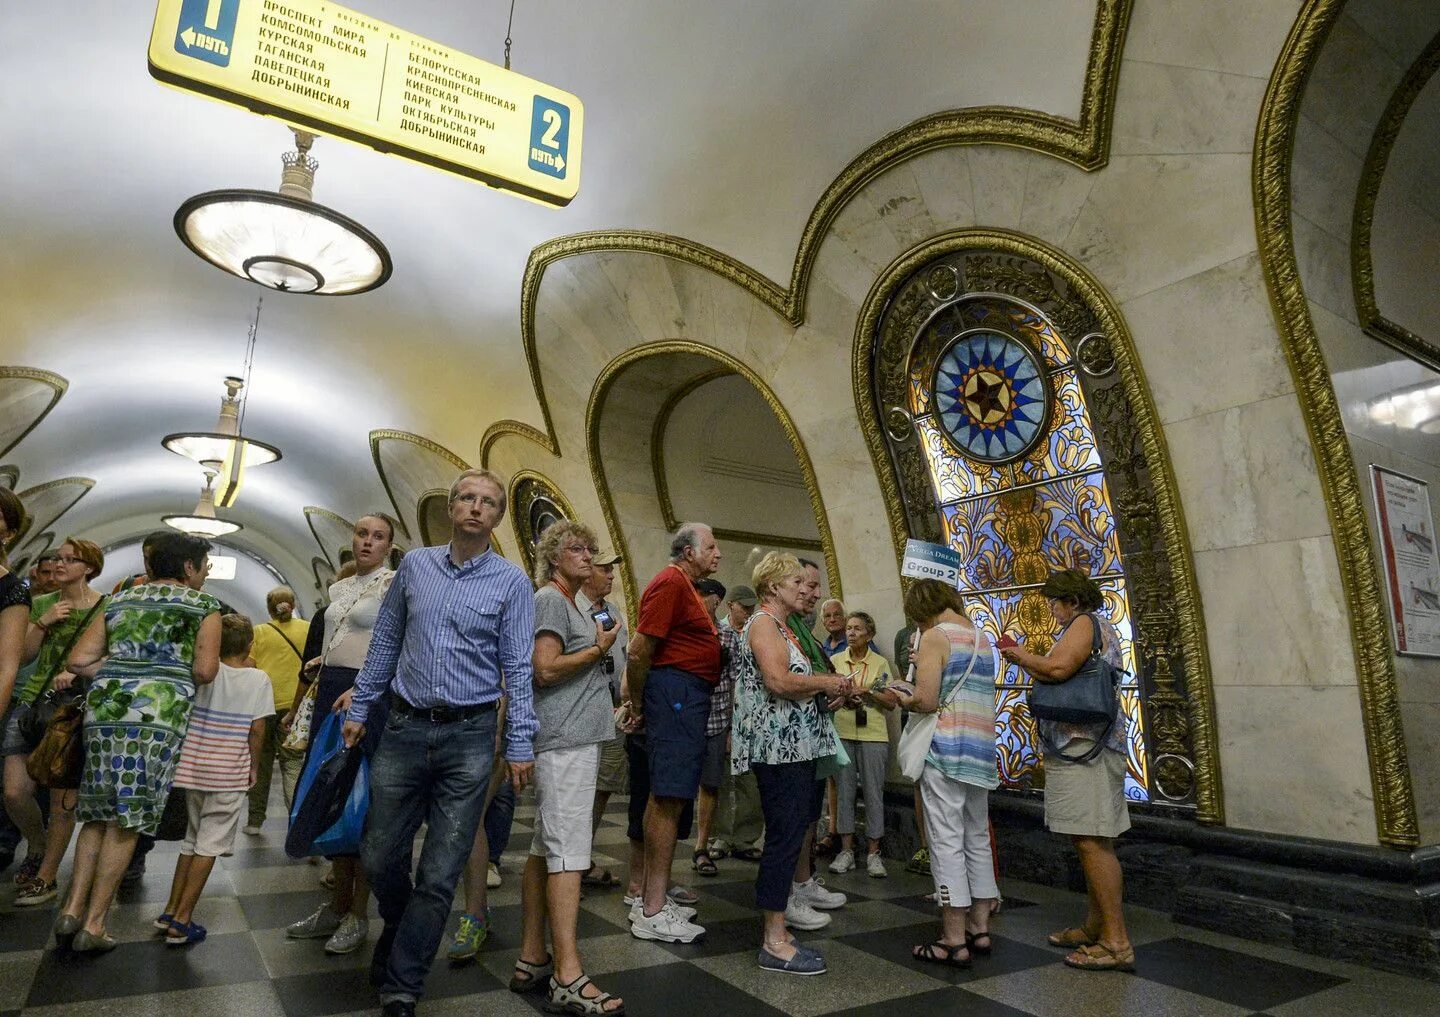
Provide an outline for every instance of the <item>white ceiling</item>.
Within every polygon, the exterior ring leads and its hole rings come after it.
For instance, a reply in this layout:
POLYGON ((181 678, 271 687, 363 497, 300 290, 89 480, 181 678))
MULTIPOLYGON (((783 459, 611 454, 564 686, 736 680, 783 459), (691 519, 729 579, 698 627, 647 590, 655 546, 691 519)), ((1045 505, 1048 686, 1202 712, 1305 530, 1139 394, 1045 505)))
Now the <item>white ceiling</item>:
MULTIPOLYGON (((285 450, 284 462, 254 471, 232 516, 246 525, 245 541, 284 567, 309 561, 314 546, 299 509, 314 503, 354 516, 381 499, 365 436, 374 426, 414 430, 472 459, 484 427, 502 416, 540 422, 519 345, 519 286, 529 250, 552 237, 587 230, 642 227, 682 235, 720 249, 787 283, 801 227, 824 188, 851 158, 891 129, 936 110, 995 102, 1076 116, 1094 11, 1093 0, 778 0, 774 2, 517 0, 514 68, 576 93, 586 104, 584 175, 579 196, 567 210, 548 209, 341 141, 319 140, 316 198, 365 223, 387 243, 396 267, 392 280, 376 293, 345 299, 266 294, 246 431, 285 450)), ((72 387, 53 413, 13 454, 26 486, 69 473, 95 477, 98 486, 60 526, 105 540, 152 528, 161 513, 191 509, 201 480, 194 466, 160 449, 161 435, 213 423, 224 374, 237 373, 258 288, 226 276, 186 252, 170 226, 174 209, 192 193, 229 186, 274 188, 289 136, 279 123, 160 86, 146 74, 145 53, 154 7, 139 1, 85 0, 57 5, 5 3, 0 16, 0 362, 48 368, 68 377, 72 387)), ((503 0, 351 0, 362 11, 481 57, 499 60, 508 4, 503 0)))

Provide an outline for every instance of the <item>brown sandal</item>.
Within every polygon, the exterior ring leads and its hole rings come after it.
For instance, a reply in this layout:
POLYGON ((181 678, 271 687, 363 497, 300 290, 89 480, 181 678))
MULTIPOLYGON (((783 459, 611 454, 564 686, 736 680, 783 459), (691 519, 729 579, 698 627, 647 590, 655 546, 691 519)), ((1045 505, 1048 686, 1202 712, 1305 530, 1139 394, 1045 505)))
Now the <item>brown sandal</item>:
POLYGON ((1064 961, 1067 966, 1083 970, 1102 971, 1108 970, 1135 971, 1135 952, 1131 945, 1117 952, 1099 941, 1079 948, 1065 957, 1064 961))
POLYGON ((1088 946, 1097 942, 1097 937, 1090 934, 1082 927, 1076 927, 1049 934, 1046 941, 1052 946, 1074 949, 1088 946))

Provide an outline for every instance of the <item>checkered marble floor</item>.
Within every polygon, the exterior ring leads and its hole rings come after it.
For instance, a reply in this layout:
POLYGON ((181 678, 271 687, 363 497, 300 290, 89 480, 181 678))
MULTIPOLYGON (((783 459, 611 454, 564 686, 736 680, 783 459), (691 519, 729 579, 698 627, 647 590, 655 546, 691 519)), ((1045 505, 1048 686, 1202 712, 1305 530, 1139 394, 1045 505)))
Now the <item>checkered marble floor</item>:
MULTIPOLYGON (((758 971, 754 958, 759 930, 753 907, 753 865, 725 859, 716 878, 695 878, 686 861, 677 862, 676 876, 698 891, 706 939, 692 946, 646 943, 629 937, 620 890, 586 892, 579 926, 586 967, 603 989, 624 997, 630 1015, 846 1017, 899 1014, 909 1017, 1075 1017, 1135 1014, 1147 1017, 1349 1017, 1362 1014, 1433 1015, 1440 1013, 1440 986, 1175 925, 1162 914, 1134 907, 1126 912, 1138 955, 1138 974, 1084 973, 1065 968, 1059 951, 1045 946, 1045 932, 1076 923, 1084 903, 1078 895, 1020 882, 1002 882, 1005 910, 994 920, 995 952, 962 972, 914 962, 907 952, 938 931, 933 912, 919 899, 929 885, 894 865, 890 879, 870 879, 862 870, 826 880, 852 897, 827 930, 801 938, 822 946, 831 972, 819 978, 792 978, 758 971)), ((110 929, 123 943, 111 953, 92 958, 61 957, 49 934, 54 909, 17 911, 8 877, 0 894, 0 1016, 166 1017, 181 1014, 283 1017, 379 1012, 365 978, 368 949, 343 957, 326 956, 319 941, 287 941, 283 926, 307 914, 323 899, 319 867, 287 859, 282 849, 284 823, 277 806, 261 837, 240 836, 235 855, 218 865, 195 917, 211 931, 207 942, 186 949, 162 946, 149 924, 168 894, 176 845, 158 845, 141 885, 121 896, 110 929)), ((505 990, 518 943, 520 916, 517 868, 527 844, 533 807, 521 804, 500 890, 491 890, 492 932, 477 962, 456 968, 439 959, 430 975, 421 1015, 516 1015, 532 1017, 541 1001, 505 990)), ((625 849, 623 805, 613 805, 597 837, 596 861, 620 872, 625 849)))

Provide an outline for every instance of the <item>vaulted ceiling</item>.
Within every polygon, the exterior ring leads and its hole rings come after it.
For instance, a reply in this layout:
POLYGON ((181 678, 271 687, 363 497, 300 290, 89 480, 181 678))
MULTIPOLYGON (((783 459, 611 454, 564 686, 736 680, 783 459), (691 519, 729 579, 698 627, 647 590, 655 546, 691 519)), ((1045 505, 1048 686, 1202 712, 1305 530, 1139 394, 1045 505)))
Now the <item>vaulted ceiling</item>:
MULTIPOLYGON (((266 294, 245 429, 284 450, 284 461, 252 472, 232 516, 247 527, 237 538, 301 580, 317 550, 301 508, 322 505, 349 519, 386 502, 370 456, 369 431, 388 427, 424 435, 472 460, 484 427, 503 416, 540 423, 519 340, 520 283, 528 254, 539 243, 572 232, 639 227, 677 234, 721 250, 784 282, 808 214, 825 188, 853 156, 886 133, 926 113, 969 105, 1002 104, 1076 117, 1095 7, 1090 0, 969 0, 965 3, 776 0, 768 3, 518 0, 513 34, 515 69, 576 93, 586 104, 584 176, 579 197, 565 210, 548 209, 342 141, 319 140, 316 198, 363 222, 386 242, 396 264, 392 281, 374 293, 344 299, 266 294)), ((63 5, 4 4, 0 17, 0 362, 49 369, 68 379, 69 389, 53 412, 10 456, 27 486, 74 474, 97 482, 61 527, 106 542, 153 528, 161 514, 191 509, 201 482, 196 466, 161 449, 161 435, 213 424, 224 375, 238 373, 259 288, 221 274, 184 250, 170 223, 177 205, 194 193, 226 186, 274 188, 290 135, 280 123, 163 87, 147 74, 145 56, 154 5, 80 0, 63 5)), ((499 61, 508 5, 502 0, 352 0, 350 6, 461 50, 499 61)))

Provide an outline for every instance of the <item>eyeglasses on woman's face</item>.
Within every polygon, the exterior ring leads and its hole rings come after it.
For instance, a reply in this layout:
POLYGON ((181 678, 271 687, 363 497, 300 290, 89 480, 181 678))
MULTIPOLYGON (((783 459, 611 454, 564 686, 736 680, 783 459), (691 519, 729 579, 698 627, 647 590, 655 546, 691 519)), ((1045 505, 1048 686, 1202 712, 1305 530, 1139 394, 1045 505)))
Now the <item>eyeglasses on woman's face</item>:
POLYGON ((577 557, 591 557, 598 553, 598 548, 588 546, 580 544, 568 544, 563 547, 564 551, 577 557))

